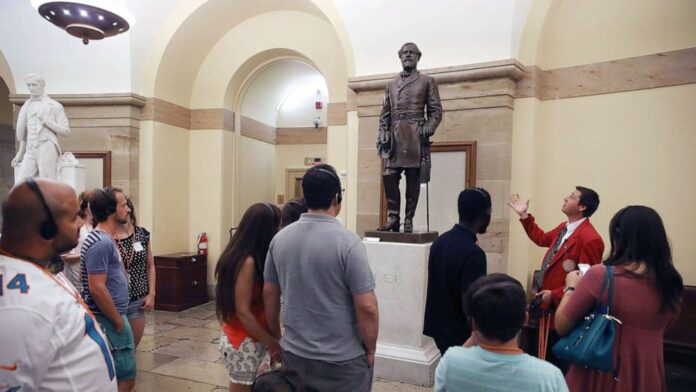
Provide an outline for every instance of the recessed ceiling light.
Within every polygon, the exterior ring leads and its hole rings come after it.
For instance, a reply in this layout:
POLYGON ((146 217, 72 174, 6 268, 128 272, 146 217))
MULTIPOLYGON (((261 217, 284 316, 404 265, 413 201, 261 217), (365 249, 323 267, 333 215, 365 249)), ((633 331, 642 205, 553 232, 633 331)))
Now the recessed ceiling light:
POLYGON ((98 19, 101 21, 102 20, 104 20, 104 16, 102 15, 98 15, 98 19))
POLYGON ((63 14, 66 15, 71 15, 70 10, 68 9, 63 9, 63 14))
POLYGON ((51 20, 50 16, 46 15, 44 17, 48 20, 50 21, 51 20))
POLYGON ((55 12, 52 10, 49 11, 51 15, 55 16, 55 12))
POLYGON ((82 17, 88 17, 88 12, 86 10, 82 9, 80 9, 79 12, 82 17))

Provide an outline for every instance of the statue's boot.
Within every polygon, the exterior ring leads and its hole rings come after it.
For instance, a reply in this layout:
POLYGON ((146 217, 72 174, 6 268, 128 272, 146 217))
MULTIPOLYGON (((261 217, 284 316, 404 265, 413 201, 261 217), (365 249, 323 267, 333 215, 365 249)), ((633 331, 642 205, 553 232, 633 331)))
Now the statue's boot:
POLYGON ((379 231, 387 231, 398 232, 400 227, 400 201, 401 197, 399 189, 400 173, 383 175, 383 181, 385 194, 387 201, 388 218, 384 225, 376 229, 379 231))
POLYGON ((406 203, 404 225, 404 233, 413 233, 413 219, 418 202, 420 190, 420 174, 418 170, 406 170, 406 203))

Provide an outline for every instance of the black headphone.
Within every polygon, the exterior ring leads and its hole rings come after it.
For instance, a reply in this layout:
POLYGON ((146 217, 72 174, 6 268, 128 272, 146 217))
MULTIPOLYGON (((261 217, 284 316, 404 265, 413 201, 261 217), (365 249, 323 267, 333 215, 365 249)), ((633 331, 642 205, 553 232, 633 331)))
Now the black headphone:
POLYGON ((279 217, 277 216, 276 211, 270 203, 265 202, 261 203, 266 206, 271 212, 273 217, 275 220, 279 220, 279 217))
POLYGON ((299 209, 305 209, 306 211, 306 205, 305 205, 300 201, 294 199, 289 201, 286 204, 294 206, 299 209))
POLYGON ((336 183, 338 188, 338 192, 336 196, 336 200, 337 204, 341 204, 342 200, 342 188, 340 180, 337 175, 326 169, 320 168, 316 168, 316 170, 328 174, 333 178, 336 183))
POLYGON ((39 231, 42 238, 49 240, 53 238, 57 235, 58 231, 58 227, 55 221, 52 213, 38 185, 33 178, 30 177, 25 180, 30 189, 36 194, 42 205, 48 217, 49 218, 42 222, 39 231))
POLYGON ((113 192, 113 188, 111 187, 106 187, 104 188, 97 188, 97 191, 104 193, 107 196, 108 204, 106 207, 107 216, 114 214, 117 210, 117 201, 115 196, 113 192))

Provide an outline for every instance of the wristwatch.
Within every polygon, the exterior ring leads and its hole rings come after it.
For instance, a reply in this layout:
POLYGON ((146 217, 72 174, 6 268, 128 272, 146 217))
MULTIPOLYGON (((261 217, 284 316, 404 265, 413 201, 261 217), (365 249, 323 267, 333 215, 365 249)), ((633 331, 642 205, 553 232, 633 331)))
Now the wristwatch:
POLYGON ((569 291, 574 291, 575 289, 576 288, 572 286, 568 286, 564 288, 563 292, 564 294, 568 292, 569 291))

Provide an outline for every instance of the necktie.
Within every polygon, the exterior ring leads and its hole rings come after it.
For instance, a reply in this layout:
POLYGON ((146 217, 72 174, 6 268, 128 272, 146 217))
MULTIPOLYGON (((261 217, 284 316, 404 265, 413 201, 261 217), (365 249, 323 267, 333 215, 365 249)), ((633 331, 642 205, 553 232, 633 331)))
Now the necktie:
POLYGON ((554 257, 558 250, 567 231, 567 227, 563 227, 563 229, 559 233, 556 240, 554 246, 548 254, 544 260, 539 271, 535 275, 535 280, 537 284, 538 290, 541 290, 544 276, 546 270, 549 264, 554 257))

